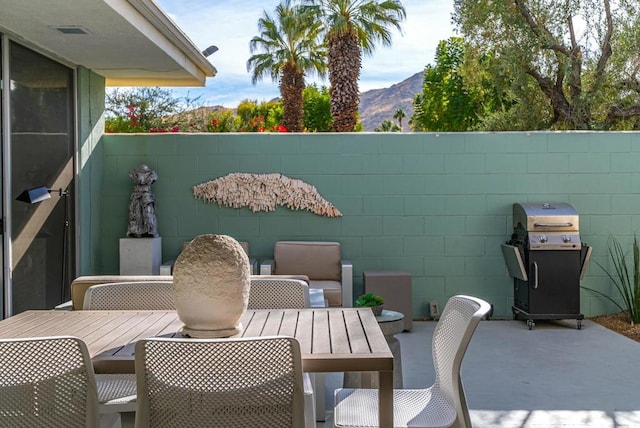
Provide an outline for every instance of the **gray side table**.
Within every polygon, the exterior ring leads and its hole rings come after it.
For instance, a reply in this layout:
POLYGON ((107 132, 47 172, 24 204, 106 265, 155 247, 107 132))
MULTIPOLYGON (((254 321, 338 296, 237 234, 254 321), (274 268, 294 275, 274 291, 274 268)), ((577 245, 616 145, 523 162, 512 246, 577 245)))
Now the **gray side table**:
MULTIPOLYGON (((394 335, 403 331, 404 327, 404 315, 399 312, 388 310, 383 310, 381 316, 375 316, 394 357, 393 379, 394 389, 403 389, 402 369, 401 350, 400 343, 394 335)), ((365 372, 345 372, 343 386, 346 388, 378 388, 378 377, 375 373, 365 372)))
POLYGON ((412 313, 412 277, 410 272, 402 271, 363 271, 363 278, 364 292, 376 294, 384 298, 384 306, 386 309, 400 312, 404 315, 404 330, 411 331, 413 318, 412 313))

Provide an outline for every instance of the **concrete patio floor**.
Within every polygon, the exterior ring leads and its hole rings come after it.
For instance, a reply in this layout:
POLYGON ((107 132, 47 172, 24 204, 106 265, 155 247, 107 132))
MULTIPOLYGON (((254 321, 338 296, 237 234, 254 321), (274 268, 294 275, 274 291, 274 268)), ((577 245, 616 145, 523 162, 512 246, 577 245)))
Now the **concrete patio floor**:
MULTIPOLYGON (((533 330, 528 330, 525 321, 490 320, 481 322, 471 342, 463 363, 463 377, 472 423, 475 428, 571 428, 586 427, 601 428, 640 427, 640 344, 585 319, 581 330, 577 330, 575 320, 557 321, 537 321, 533 330)), ((405 388, 419 388, 431 385, 434 379, 431 356, 431 338, 436 322, 414 322, 414 330, 396 335, 402 346, 403 381, 405 388)), ((341 374, 329 374, 327 378, 326 400, 329 408, 333 402, 332 389, 341 386, 342 378, 341 374)), ((318 428, 333 427, 330 417, 324 424, 318 422, 318 428)))

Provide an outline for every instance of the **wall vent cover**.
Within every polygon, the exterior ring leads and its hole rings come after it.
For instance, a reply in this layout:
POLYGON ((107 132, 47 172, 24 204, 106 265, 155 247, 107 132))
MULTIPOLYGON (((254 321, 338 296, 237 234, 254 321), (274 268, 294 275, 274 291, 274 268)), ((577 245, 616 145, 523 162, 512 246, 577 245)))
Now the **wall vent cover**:
POLYGON ((67 35, 71 35, 90 34, 90 33, 86 28, 79 26, 57 26, 53 27, 50 27, 57 31, 63 34, 67 35))

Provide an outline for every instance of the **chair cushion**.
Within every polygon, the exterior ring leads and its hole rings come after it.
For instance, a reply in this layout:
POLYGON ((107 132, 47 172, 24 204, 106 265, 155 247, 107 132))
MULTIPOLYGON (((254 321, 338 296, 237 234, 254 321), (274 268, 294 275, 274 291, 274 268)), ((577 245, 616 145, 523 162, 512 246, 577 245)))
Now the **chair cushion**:
POLYGON ((327 281, 309 280, 309 288, 314 289, 322 289, 324 293, 324 297, 327 301, 330 307, 342 306, 342 286, 340 282, 334 281, 327 281))
POLYGON ((336 242, 289 241, 280 241, 275 243, 274 248, 274 274, 279 275, 307 275, 310 280, 322 280, 341 281, 341 262, 340 243, 336 242))

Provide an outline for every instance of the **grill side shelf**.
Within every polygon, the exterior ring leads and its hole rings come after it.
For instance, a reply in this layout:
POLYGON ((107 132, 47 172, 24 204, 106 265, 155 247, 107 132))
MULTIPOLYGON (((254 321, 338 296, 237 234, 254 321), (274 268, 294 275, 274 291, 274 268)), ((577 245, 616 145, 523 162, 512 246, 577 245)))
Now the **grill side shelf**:
POLYGON ((519 247, 514 246, 507 244, 501 244, 502 251, 509 274, 513 277, 520 279, 524 281, 528 281, 527 273, 521 256, 519 247))

